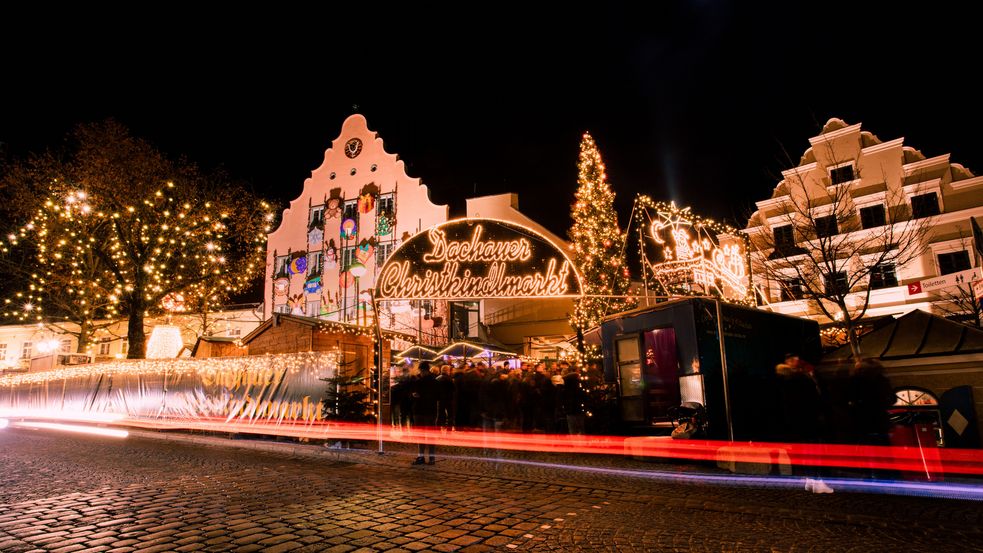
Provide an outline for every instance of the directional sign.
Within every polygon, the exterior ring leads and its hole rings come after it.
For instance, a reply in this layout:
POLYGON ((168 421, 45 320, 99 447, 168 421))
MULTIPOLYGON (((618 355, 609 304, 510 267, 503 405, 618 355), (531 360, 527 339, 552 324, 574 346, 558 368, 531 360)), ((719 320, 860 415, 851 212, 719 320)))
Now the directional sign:
POLYGON ((976 268, 948 274, 918 282, 908 284, 908 294, 913 295, 949 287, 969 284, 974 281, 981 279, 981 273, 980 269, 976 268))

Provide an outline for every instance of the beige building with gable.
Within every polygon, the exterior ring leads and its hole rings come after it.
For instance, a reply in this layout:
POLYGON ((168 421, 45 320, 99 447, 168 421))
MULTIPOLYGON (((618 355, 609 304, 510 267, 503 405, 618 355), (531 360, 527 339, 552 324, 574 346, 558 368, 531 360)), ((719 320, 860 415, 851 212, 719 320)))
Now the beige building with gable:
MULTIPOLYGON (((951 161, 949 153, 928 157, 913 147, 904 144, 904 137, 885 141, 860 126, 834 118, 825 124, 820 134, 809 139, 810 145, 796 167, 786 170, 769 199, 758 201, 745 229, 752 241, 754 265, 777 262, 775 249, 801 247, 808 241, 790 221, 796 205, 803 206, 802 194, 812 199, 828 197, 835 190, 844 190, 843 203, 853 219, 849 233, 886 233, 886 220, 916 221, 925 227, 919 237, 922 253, 902 266, 878 265, 865 281, 850 288, 848 300, 861 309, 864 295, 870 287, 869 305, 864 317, 897 316, 915 309, 951 316, 958 310, 951 301, 955 295, 971 293, 968 284, 961 289, 949 288, 931 291, 919 291, 916 283, 935 277, 979 268, 974 249, 970 217, 983 218, 983 176, 976 176, 967 168, 951 161)), ((760 306, 771 311, 815 319, 821 323, 830 323, 813 301, 805 299, 793 270, 784 278, 769 277, 761 271, 753 277, 760 306)), ((817 223, 822 222, 824 206, 809 203, 808 213, 817 223)), ((843 234, 830 216, 829 235, 843 234)))

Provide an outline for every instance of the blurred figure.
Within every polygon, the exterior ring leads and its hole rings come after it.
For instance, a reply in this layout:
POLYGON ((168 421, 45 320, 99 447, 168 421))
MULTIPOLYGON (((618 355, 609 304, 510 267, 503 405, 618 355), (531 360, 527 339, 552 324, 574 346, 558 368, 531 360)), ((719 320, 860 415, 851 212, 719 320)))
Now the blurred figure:
POLYGON ((452 429, 455 424, 455 405, 454 401, 455 393, 455 384, 451 372, 451 366, 446 364, 440 367, 440 374, 436 379, 439 386, 439 399, 437 423, 441 429, 452 429))
POLYGON ((412 386, 413 403, 412 408, 414 429, 423 432, 423 438, 419 444, 418 456, 412 465, 421 465, 427 463, 425 456, 427 446, 429 449, 429 465, 435 464, 435 445, 430 434, 437 426, 440 398, 440 385, 437 381, 437 376, 440 372, 439 368, 430 366, 429 362, 424 361, 420 364, 418 377, 414 379, 412 386))
POLYGON ((585 435, 585 415, 584 404, 586 400, 580 378, 579 371, 565 361, 560 363, 560 367, 563 372, 562 379, 563 384, 561 389, 562 399, 561 403, 566 418, 568 434, 585 435))
POLYGON ((854 443, 870 445, 889 445, 888 433, 890 426, 888 409, 892 407, 896 399, 894 392, 881 364, 875 359, 866 359, 857 363, 851 373, 848 389, 849 413, 854 443))
MULTIPOLYGON (((785 362, 776 366, 776 372, 780 380, 779 388, 782 411, 781 439, 788 442, 813 444, 820 442, 822 435, 822 404, 819 386, 813 375, 812 366, 799 358, 795 353, 785 355, 785 362)), ((834 490, 819 478, 819 470, 814 467, 797 466, 794 468, 805 476, 805 489, 814 493, 833 493, 834 490)))

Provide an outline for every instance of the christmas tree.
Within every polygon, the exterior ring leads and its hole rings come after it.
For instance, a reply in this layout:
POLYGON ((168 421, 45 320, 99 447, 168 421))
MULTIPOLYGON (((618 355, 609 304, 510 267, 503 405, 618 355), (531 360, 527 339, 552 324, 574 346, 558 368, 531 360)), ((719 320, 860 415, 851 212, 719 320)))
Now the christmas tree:
POLYGON ((625 235, 620 231, 613 203, 615 195, 606 181, 605 169, 599 150, 589 133, 585 133, 580 146, 578 189, 572 211, 573 224, 569 233, 574 249, 574 261, 583 279, 584 298, 577 300, 570 322, 578 334, 579 349, 583 352, 582 334, 600 323, 605 315, 622 311, 635 304, 626 298, 589 296, 618 296, 627 294, 629 289, 629 273, 624 261, 624 245, 625 235))

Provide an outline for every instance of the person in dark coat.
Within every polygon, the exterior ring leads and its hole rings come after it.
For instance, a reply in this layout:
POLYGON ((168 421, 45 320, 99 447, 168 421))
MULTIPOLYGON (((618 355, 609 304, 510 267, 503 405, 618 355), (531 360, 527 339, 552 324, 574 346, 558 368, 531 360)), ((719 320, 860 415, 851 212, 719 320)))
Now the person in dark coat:
MULTIPOLYGON (((782 440, 793 443, 816 444, 822 440, 822 415, 823 407, 819 386, 812 373, 812 367, 793 353, 785 356, 785 363, 776 366, 776 372, 779 379, 778 386, 781 407, 780 436, 782 440)), ((821 479, 821 469, 810 466, 797 466, 793 469, 799 474, 805 476, 805 490, 815 493, 833 493, 833 489, 821 479)))
POLYGON ((888 433, 890 426, 890 422, 888 410, 894 405, 896 397, 889 380, 884 374, 883 366, 877 360, 869 359, 857 363, 849 379, 848 390, 850 423, 855 443, 870 445, 889 445, 888 433))
POLYGON ((419 445, 418 456, 412 464, 421 465, 427 462, 425 458, 425 449, 429 446, 429 464, 433 465, 435 461, 435 446, 430 435, 437 426, 441 392, 437 377, 440 370, 436 367, 431 367, 429 362, 423 361, 420 365, 420 375, 413 383, 413 419, 414 429, 422 432, 424 439, 419 445))
POLYGON ((779 388, 781 396, 782 416, 782 426, 781 439, 792 443, 816 443, 822 436, 821 425, 822 406, 820 392, 817 382, 796 355, 786 355, 786 362, 777 366, 776 371, 779 378, 779 388))
POLYGON ((563 383, 561 394, 562 399, 561 403, 566 417, 568 433, 580 435, 585 434, 585 413, 584 409, 585 395, 577 369, 569 366, 565 362, 560 364, 564 373, 562 377, 563 383))
POLYGON ((455 389, 455 383, 452 376, 450 364, 441 366, 441 373, 436 379, 439 386, 439 405, 437 423, 440 428, 445 429, 454 427, 456 419, 454 398, 456 394, 455 389))

